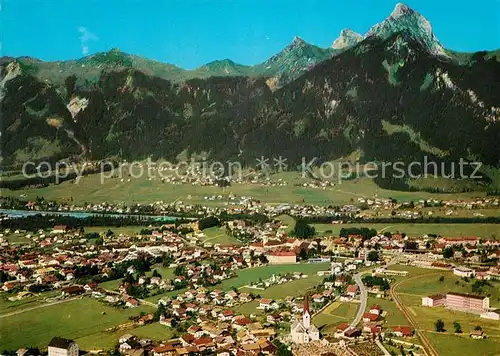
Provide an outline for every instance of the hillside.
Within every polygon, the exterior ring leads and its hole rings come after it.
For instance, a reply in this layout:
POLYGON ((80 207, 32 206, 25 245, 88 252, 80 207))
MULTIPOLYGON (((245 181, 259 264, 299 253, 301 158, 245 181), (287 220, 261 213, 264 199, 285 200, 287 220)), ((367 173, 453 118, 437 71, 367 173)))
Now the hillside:
MULTIPOLYGON (((491 168, 500 166, 500 148, 497 143, 500 133, 500 64, 492 53, 479 52, 469 57, 442 49, 424 17, 399 4, 390 17, 370 30, 364 37, 344 30, 332 49, 320 49, 297 38, 281 52, 262 64, 252 67, 239 65, 229 60, 214 61, 196 70, 196 78, 187 79, 184 69, 131 56, 116 50, 71 62, 39 62, 33 59, 4 59, 1 64, 0 98, 2 102, 2 166, 10 167, 18 166, 27 160, 94 159, 117 157, 130 160, 148 157, 174 159, 180 154, 208 153, 209 159, 237 159, 248 165, 255 165, 255 157, 286 157, 292 166, 317 156, 318 163, 338 158, 359 150, 361 162, 372 161, 421 161, 425 158, 448 165, 437 169, 439 173, 446 173, 452 163, 461 160, 480 161, 491 168)), ((386 178, 377 183, 390 188, 407 187, 404 181, 386 178)))

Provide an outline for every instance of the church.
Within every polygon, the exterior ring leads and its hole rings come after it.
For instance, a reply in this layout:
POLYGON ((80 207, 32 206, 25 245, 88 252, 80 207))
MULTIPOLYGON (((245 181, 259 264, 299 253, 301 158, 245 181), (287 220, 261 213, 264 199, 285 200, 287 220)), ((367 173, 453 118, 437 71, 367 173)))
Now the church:
POLYGON ((303 321, 297 320, 292 324, 291 329, 291 336, 292 342, 300 344, 305 343, 312 341, 319 340, 320 336, 319 331, 315 325, 311 323, 310 319, 311 317, 309 310, 309 301, 307 293, 304 300, 304 306, 302 320, 303 321))

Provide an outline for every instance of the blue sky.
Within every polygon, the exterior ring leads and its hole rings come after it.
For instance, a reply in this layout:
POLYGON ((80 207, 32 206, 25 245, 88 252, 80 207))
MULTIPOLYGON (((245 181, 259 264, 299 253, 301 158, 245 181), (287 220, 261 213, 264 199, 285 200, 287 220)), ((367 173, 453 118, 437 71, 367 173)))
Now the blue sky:
MULTIPOLYGON (((263 61, 289 44, 296 35, 311 43, 324 47, 330 46, 343 28, 350 28, 357 32, 364 34, 371 26, 389 16, 397 1, 379 0, 197 0, 0 0, 2 7, 0 14, 0 25, 1 55, 14 56, 31 56, 46 60, 61 60, 77 58, 116 47, 123 51, 178 65, 185 68, 193 68, 213 60, 228 58, 243 64, 255 64, 263 61)), ((432 23, 435 34, 445 47, 460 51, 472 51, 500 48, 500 0, 477 0, 473 1, 455 0, 413 0, 404 2, 425 16, 432 23)))

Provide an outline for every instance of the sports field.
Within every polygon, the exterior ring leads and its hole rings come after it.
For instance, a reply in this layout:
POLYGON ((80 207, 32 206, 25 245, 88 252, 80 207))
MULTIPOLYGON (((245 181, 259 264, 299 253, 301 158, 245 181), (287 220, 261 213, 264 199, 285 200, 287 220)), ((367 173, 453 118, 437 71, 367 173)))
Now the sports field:
POLYGON ((98 340, 106 328, 127 322, 129 316, 138 316, 141 311, 152 312, 154 308, 144 306, 128 309, 118 309, 89 298, 83 297, 81 299, 75 300, 6 317, 0 320, 0 344, 3 349, 16 350, 21 347, 31 346, 45 349, 52 337, 59 336, 73 339, 86 338, 98 340))

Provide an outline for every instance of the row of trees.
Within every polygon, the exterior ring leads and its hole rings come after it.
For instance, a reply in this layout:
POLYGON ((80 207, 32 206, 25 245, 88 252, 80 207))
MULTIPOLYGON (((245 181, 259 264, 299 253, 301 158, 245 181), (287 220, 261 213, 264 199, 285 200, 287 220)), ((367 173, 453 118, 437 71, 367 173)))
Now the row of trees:
MULTIPOLYGON (((444 332, 446 331, 444 322, 442 319, 438 319, 435 323, 435 328, 436 332, 444 332)), ((459 334, 463 332, 461 324, 457 321, 454 321, 453 324, 453 328, 455 333, 459 334)), ((481 331, 482 329, 482 327, 478 325, 476 326, 475 326, 474 330, 478 330, 481 331)))

